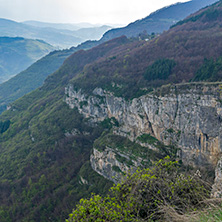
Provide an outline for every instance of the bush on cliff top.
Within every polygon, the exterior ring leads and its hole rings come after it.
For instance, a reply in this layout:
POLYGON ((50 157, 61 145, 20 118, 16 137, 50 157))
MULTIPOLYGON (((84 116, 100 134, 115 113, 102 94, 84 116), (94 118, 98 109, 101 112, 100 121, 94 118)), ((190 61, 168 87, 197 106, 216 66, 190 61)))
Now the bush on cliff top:
POLYGON ((105 197, 100 197, 102 196, 92 194, 91 199, 82 199, 70 215, 66 222, 105 221, 122 221, 126 222, 131 221, 150 221, 163 220, 165 216, 163 210, 165 206, 173 208, 177 213, 182 214, 188 211, 193 210, 200 206, 200 202, 209 196, 209 190, 198 174, 191 176, 180 173, 177 161, 171 161, 168 156, 166 158, 155 163, 154 167, 146 169, 140 170, 133 174, 128 176, 123 182, 114 186, 110 190, 110 194, 105 197))

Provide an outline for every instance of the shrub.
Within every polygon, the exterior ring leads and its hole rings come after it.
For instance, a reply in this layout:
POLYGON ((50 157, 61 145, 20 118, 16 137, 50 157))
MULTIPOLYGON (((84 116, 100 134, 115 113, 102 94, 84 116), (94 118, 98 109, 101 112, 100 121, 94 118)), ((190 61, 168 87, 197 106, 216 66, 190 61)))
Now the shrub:
POLYGON ((86 200, 82 199, 79 204, 66 221, 66 222, 89 221, 141 221, 160 220, 164 218, 162 209, 166 206, 172 207, 178 213, 184 213, 190 210, 195 210, 200 204, 200 202, 209 196, 209 192, 205 183, 200 178, 198 174, 191 176, 180 173, 177 161, 171 161, 168 157, 155 163, 152 168, 137 170, 137 172, 131 175, 128 175, 126 179, 121 183, 114 186, 110 189, 110 195, 103 197, 93 194, 90 200, 86 200))
POLYGON ((200 67, 195 74, 195 75, 192 81, 221 81, 222 77, 222 57, 220 57, 215 60, 213 58, 207 59, 205 58, 203 63, 200 67))
POLYGON ((152 65, 148 67, 144 75, 144 78, 149 81, 158 79, 162 80, 166 80, 170 75, 172 73, 172 69, 175 67, 176 63, 174 60, 170 59, 158 59, 160 60, 156 60, 152 65))
POLYGON ((7 132, 7 130, 9 127, 11 122, 9 121, 11 120, 7 120, 5 121, 0 121, 0 133, 4 133, 6 130, 7 132))
POLYGON ((104 198, 98 195, 92 195, 92 196, 89 200, 85 199, 80 199, 80 203, 74 211, 69 215, 69 219, 65 221, 68 222, 80 222, 87 221, 92 222, 113 221, 132 221, 132 219, 130 215, 131 211, 129 206, 133 207, 130 203, 127 207, 125 202, 117 202, 117 199, 108 196, 104 198))

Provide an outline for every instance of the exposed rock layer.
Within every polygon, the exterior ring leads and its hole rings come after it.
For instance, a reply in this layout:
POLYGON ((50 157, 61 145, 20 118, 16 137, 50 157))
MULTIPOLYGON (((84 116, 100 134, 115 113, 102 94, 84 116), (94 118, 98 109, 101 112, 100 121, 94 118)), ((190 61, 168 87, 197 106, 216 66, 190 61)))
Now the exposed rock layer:
MULTIPOLYGON (((166 145, 173 144, 180 149, 179 155, 185 163, 198 164, 204 165, 205 160, 215 165, 222 148, 222 133, 221 129, 222 113, 222 85, 219 83, 210 84, 196 83, 191 84, 184 84, 165 86, 149 94, 136 98, 131 101, 127 101, 123 98, 115 97, 113 93, 107 92, 100 88, 96 88, 90 96, 83 93, 81 90, 75 91, 71 85, 66 87, 66 102, 72 108, 77 107, 80 113, 93 122, 102 121, 107 118, 115 118, 120 126, 115 128, 114 132, 119 135, 127 137, 133 142, 140 136, 144 134, 150 134, 166 145)), ((91 162, 95 170, 100 171, 100 174, 105 174, 109 171, 108 167, 103 173, 102 166, 107 166, 109 159, 101 156, 100 160, 95 155, 95 150, 91 158, 91 162), (102 165, 101 161, 105 161, 102 165)), ((106 155, 111 155, 111 150, 107 153, 106 155)))

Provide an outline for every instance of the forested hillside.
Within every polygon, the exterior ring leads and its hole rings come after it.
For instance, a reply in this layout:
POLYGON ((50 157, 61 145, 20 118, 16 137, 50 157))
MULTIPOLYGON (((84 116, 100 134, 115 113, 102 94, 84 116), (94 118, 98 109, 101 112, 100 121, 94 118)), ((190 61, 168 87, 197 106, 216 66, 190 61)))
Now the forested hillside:
MULTIPOLYGON (((114 51, 112 57, 106 58, 102 58, 98 61, 84 68, 81 77, 73 81, 74 86, 88 92, 92 91, 95 87, 102 87, 113 92, 119 96, 124 96, 127 98, 133 98, 145 93, 155 87, 170 83, 188 82, 194 80, 202 68, 202 65, 206 64, 206 59, 216 61, 221 55, 222 44, 221 40, 219 27, 221 23, 221 1, 209 8, 206 8, 180 22, 168 31, 150 41, 141 41, 131 42, 121 47, 114 51), (117 85, 121 87, 113 87, 112 81, 117 85)), ((209 75, 203 80, 214 79, 215 82, 220 80, 219 70, 207 74, 209 75), (218 72, 217 76, 214 72, 218 72)), ((66 62, 71 61, 71 56, 66 62)))
POLYGON ((118 37, 122 35, 126 35, 128 37, 134 37, 141 33, 145 33, 149 34, 154 33, 162 33, 162 32, 167 30, 173 25, 180 20, 181 20, 200 9, 216 2, 218 0, 193 0, 188 2, 180 3, 180 2, 158 10, 152 13, 148 16, 144 18, 131 23, 125 27, 121 28, 118 28, 107 31, 103 36, 104 40, 108 40, 112 38, 118 37))
MULTIPOLYGON (((208 112, 218 106, 220 95, 220 83, 209 85, 194 84, 188 83, 196 78, 201 80, 204 66, 209 66, 208 61, 216 67, 220 60, 222 48, 221 29, 222 2, 220 1, 212 6, 204 9, 187 18, 168 31, 150 41, 130 39, 124 36, 103 43, 89 50, 79 50, 66 59, 61 67, 47 78, 42 86, 12 103, 9 110, 4 112, 0 117, 2 128, 0 136, 0 185, 1 189, 0 198, 0 221, 5 222, 24 221, 62 221, 66 219, 80 198, 89 196, 91 192, 105 194, 112 183, 97 173, 92 169, 92 154, 95 158, 103 152, 107 152, 114 163, 122 163, 122 168, 126 168, 132 165, 151 166, 155 161, 168 155, 176 159, 179 149, 174 142, 186 134, 180 130, 169 127, 175 121, 176 117, 171 109, 179 111, 179 90, 187 92, 191 88, 198 92, 199 103, 209 101, 212 107, 208 106, 199 116, 216 122, 213 128, 220 127, 220 120, 216 111, 208 112), (159 106, 167 107, 168 98, 176 99, 175 107, 171 105, 167 114, 158 109, 152 113, 156 118, 164 116, 163 121, 170 116, 166 130, 166 138, 157 136, 155 129, 151 124, 151 118, 147 114, 151 109, 149 101, 160 101, 159 106), (133 117, 140 122, 141 128, 148 129, 145 133, 139 132, 133 117), (187 81, 187 85, 171 86, 158 88, 165 84, 183 83, 187 81), (131 129, 127 128, 120 128, 129 123, 133 124, 131 129), (201 92, 208 92, 208 97, 203 99, 201 92), (216 95, 212 100, 208 99, 213 91, 216 95), (139 112, 137 117, 133 109, 139 112), (139 97, 146 94, 146 97, 139 97), (164 143, 168 139, 169 143, 164 143)), ((122 172, 118 165, 102 164, 100 160, 99 165, 117 174, 122 172)), ((201 132, 198 136, 197 142, 200 149, 203 142, 212 139, 201 132)), ((186 93, 188 100, 177 119, 184 113, 192 113, 187 107, 192 99, 186 93)), ((211 79, 211 73, 203 74, 205 80, 211 79)), ((216 80, 221 81, 219 74, 215 74, 216 80)), ((202 125, 205 130, 204 124, 197 122, 199 129, 202 125)), ((188 120, 184 116, 183 121, 188 120)), ((214 68, 216 72, 220 69, 214 68)))
MULTIPOLYGON (((180 19, 185 17, 190 13, 202 7, 215 1, 216 0, 208 1, 210 0, 202 1, 196 0, 191 2, 185 3, 179 3, 159 10, 153 13, 149 16, 145 18, 135 22, 117 32, 115 29, 111 30, 105 34, 103 38, 98 41, 87 41, 83 43, 76 47, 73 47, 69 50, 63 50, 50 54, 16 76, 5 83, 0 85, 0 112, 4 111, 9 103, 42 85, 43 82, 46 77, 57 69, 61 65, 65 58, 66 58, 74 52, 81 49, 88 49, 96 46, 100 44, 106 40, 123 35, 129 36, 128 33, 128 28, 130 28, 130 32, 134 33, 134 36, 138 36, 134 40, 138 37, 144 39, 148 38, 151 39, 156 35, 152 34, 148 36, 146 32, 142 32, 148 28, 153 29, 149 22, 153 20, 158 20, 158 27, 162 27, 168 19, 170 23, 169 23, 166 29, 167 29, 173 24, 180 19), (140 26, 142 23, 142 29, 140 26)), ((12 25, 13 29, 19 31, 23 30, 23 24, 18 24, 12 21, 2 20, 3 26, 2 26, 4 31, 4 22, 8 29, 7 24, 12 25)), ((41 23, 36 25, 46 27, 51 25, 56 28, 61 28, 61 24, 53 24, 41 23)), ((88 30, 82 29, 83 33, 88 30)), ((97 29, 95 28, 90 31, 94 31, 97 29)), ((26 24, 32 24, 32 22, 26 24)), ((25 28, 25 34, 27 31, 25 28)), ((139 91, 139 96, 141 93, 139 91)), ((33 24, 35 25, 35 21, 33 24)))

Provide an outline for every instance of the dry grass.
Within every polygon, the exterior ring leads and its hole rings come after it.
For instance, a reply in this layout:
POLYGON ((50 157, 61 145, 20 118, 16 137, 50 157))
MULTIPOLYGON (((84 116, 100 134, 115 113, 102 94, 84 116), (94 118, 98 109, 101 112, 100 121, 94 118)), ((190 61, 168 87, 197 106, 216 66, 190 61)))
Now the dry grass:
POLYGON ((163 221, 166 222, 217 222, 222 221, 222 198, 216 198, 212 199, 208 199, 199 204, 203 204, 207 207, 205 207, 201 210, 195 211, 185 214, 181 213, 181 214, 172 207, 170 206, 162 206, 161 211, 162 214, 163 212, 164 217, 163 221))

